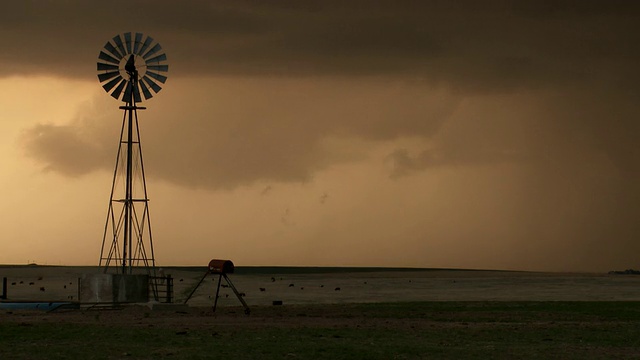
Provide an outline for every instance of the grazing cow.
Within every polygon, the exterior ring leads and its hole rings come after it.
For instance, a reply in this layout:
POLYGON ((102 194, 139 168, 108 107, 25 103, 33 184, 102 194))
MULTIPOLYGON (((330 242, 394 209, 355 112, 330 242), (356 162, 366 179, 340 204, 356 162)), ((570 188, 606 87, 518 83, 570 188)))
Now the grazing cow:
POLYGON ((34 285, 35 283, 34 282, 30 282, 29 285, 34 285))
POLYGON ((43 292, 45 291, 45 287, 40 287, 40 289, 39 290, 43 292))
POLYGON ((11 285, 16 285, 16 282, 12 282, 11 285))
POLYGON ((292 283, 288 285, 290 286, 288 287, 292 287, 296 286, 292 283))
POLYGON ((333 290, 338 291, 342 290, 341 289, 340 287, 337 287, 333 290))
POLYGON ((258 289, 262 292, 266 291, 266 288, 260 288, 258 289))
POLYGON ((277 280, 273 277, 271 277, 271 281, 274 282, 277 280))

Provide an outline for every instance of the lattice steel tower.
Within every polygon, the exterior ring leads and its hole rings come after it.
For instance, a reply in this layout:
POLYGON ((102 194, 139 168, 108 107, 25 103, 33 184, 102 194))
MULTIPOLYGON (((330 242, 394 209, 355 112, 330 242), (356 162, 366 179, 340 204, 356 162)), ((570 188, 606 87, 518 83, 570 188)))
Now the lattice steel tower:
POLYGON ((138 105, 143 99, 148 100, 161 90, 160 84, 165 84, 168 67, 165 63, 167 59, 160 45, 151 38, 140 33, 127 32, 113 37, 99 53, 97 67, 99 80, 106 92, 116 99, 123 101, 125 105, 119 107, 124 113, 112 186, 99 263, 100 268, 106 273, 115 268, 115 273, 126 274, 143 271, 151 275, 155 275, 155 260, 149 212, 149 202, 144 170, 137 111, 147 109, 138 105))

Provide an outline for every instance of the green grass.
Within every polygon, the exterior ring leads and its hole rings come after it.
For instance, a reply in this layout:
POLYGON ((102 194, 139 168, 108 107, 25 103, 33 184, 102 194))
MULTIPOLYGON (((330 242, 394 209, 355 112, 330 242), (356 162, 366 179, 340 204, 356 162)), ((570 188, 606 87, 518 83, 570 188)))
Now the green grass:
POLYGON ((210 359, 214 358, 263 359, 499 359, 507 358, 524 359, 586 359, 640 358, 640 302, 421 302, 408 303, 295 306, 256 308, 248 319, 240 311, 224 309, 220 315, 198 314, 193 315, 146 312, 136 317, 123 316, 119 320, 117 312, 92 312, 63 323, 64 314, 50 314, 34 320, 34 316, 14 314, 0 316, 0 359, 122 359, 210 359), (108 315, 112 320, 103 322, 108 315))

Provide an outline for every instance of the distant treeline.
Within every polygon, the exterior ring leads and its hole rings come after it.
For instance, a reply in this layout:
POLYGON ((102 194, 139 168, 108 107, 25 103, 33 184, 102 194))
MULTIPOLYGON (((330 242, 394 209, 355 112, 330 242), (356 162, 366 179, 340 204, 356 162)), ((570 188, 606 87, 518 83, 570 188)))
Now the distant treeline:
POLYGON ((640 275, 640 270, 628 269, 627 270, 621 271, 610 271, 609 274, 627 274, 636 275, 640 275))

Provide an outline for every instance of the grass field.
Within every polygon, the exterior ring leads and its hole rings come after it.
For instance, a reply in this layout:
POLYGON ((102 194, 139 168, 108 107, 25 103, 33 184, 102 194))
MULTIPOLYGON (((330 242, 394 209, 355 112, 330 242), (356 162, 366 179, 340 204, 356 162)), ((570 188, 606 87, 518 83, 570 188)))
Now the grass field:
MULTIPOLYGON (((0 359, 214 359, 218 358, 255 359, 583 359, 640 358, 640 277, 631 275, 542 273, 437 269, 329 268, 241 267, 231 277, 251 307, 251 315, 247 317, 228 288, 221 290, 218 311, 214 314, 211 309, 215 277, 206 279, 189 303, 190 307, 150 308, 146 306, 128 306, 120 310, 33 311, 0 310, 0 359), (271 306, 274 300, 283 300, 284 306, 271 306)), ((0 276, 9 278, 8 301, 48 301, 69 299, 77 295, 78 276, 98 271, 93 267, 0 266, 0 276)), ((174 277, 176 302, 181 303, 203 277, 204 268, 174 267, 164 269, 174 277)))
POLYGON ((224 307, 214 314, 210 308, 190 308, 186 311, 154 310, 141 306, 133 306, 120 310, 64 311, 50 313, 5 311, 0 314, 0 359, 159 359, 214 359, 218 358, 259 359, 547 359, 619 359, 640 357, 640 302, 501 302, 415 302, 270 306, 254 307, 250 316, 245 316, 240 307, 224 307))
MULTIPOLYGON (((299 304, 305 305, 339 303, 447 301, 640 301, 640 276, 629 275, 552 273, 442 269, 338 268, 288 267, 239 267, 230 277, 239 291, 246 293, 245 299, 250 306, 268 306, 278 299, 286 305, 299 304)), ((0 278, 8 277, 8 301, 57 301, 78 300, 78 278, 84 274, 99 273, 98 267, 30 266, 0 266, 0 278)), ((203 277, 206 269, 199 267, 165 267, 164 271, 174 277, 175 302, 183 302, 203 277)), ((215 291, 216 277, 210 275, 188 302, 193 306, 208 306, 215 291)), ((238 301, 229 289, 221 289, 220 305, 224 307, 238 305, 238 301)))

